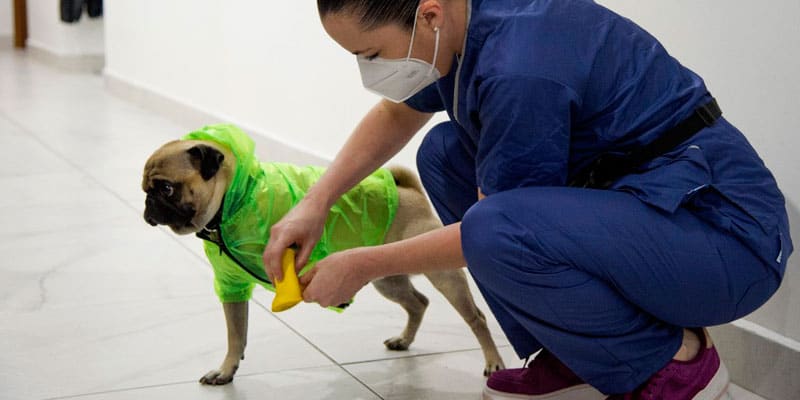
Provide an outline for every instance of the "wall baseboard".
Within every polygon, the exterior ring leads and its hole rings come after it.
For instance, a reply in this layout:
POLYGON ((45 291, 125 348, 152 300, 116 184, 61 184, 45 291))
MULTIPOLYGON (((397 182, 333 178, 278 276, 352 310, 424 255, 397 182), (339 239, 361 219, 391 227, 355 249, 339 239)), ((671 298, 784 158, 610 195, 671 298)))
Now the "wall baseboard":
POLYGON ((9 50, 14 48, 14 40, 13 36, 5 35, 0 35, 0 50, 9 50))
MULTIPOLYGON (((797 375, 800 370, 800 343, 787 338, 746 320, 740 320, 729 324, 711 328, 712 337, 731 374, 732 381, 738 385, 770 400, 789 400, 800 399, 800 380, 797 375)), ((119 76, 106 69, 104 75, 106 87, 112 93, 124 99, 176 121, 180 125, 193 129, 209 124, 225 122, 236 123, 228 118, 190 105, 185 102, 119 76)), ((237 123, 256 140, 258 156, 265 160, 288 162, 312 165, 328 165, 330 160, 283 143, 277 137, 237 123)), ((178 132, 176 137, 184 133, 178 132)))
POLYGON ((746 320, 739 320, 729 324, 711 328, 712 338, 735 383, 748 390, 770 400, 789 400, 800 399, 800 347, 799 343, 746 320))
POLYGON ((274 135, 255 129, 226 116, 204 110, 190 105, 186 102, 162 93, 146 86, 118 76, 106 68, 103 73, 106 88, 113 94, 149 110, 160 114, 187 128, 187 132, 176 132, 176 139, 191 130, 212 124, 231 123, 236 125, 252 136, 256 144, 256 153, 260 159, 275 162, 288 162, 303 165, 311 165, 326 166, 332 161, 327 158, 287 144, 280 140, 274 135))
POLYGON ((94 73, 98 74, 102 72, 105 62, 105 58, 103 54, 62 54, 54 51, 43 44, 29 38, 26 42, 26 51, 30 54, 33 59, 43 63, 68 72, 89 73, 94 73))

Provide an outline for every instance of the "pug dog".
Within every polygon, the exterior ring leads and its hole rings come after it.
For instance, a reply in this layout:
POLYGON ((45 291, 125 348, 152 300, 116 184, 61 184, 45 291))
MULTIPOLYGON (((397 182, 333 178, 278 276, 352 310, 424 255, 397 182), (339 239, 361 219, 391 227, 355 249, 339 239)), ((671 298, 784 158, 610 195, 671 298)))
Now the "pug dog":
MULTIPOLYGON (((237 158, 228 146, 213 140, 184 140, 168 142, 155 151, 146 162, 143 174, 142 189, 146 194, 144 220, 152 226, 166 225, 176 234, 182 235, 195 233, 206 240, 214 240, 208 236, 201 236, 201 232, 215 232, 208 225, 218 225, 224 200, 233 180, 237 164, 237 158)), ((469 289, 464 269, 423 274, 440 291, 466 322, 479 342, 485 359, 484 376, 505 367, 490 333, 484 315, 476 305, 469 289)), ((419 181, 414 173, 401 167, 390 167, 389 171, 396 184, 398 205, 396 213, 385 236, 385 242, 399 241, 440 227, 441 223, 432 211, 419 181)), ((425 295, 415 289, 407 275, 382 278, 371 283, 386 298, 400 305, 407 313, 406 326, 400 334, 382 342, 390 350, 407 350, 414 340, 429 302, 425 295)), ((247 339, 248 301, 222 302, 227 328, 228 345, 227 354, 218 369, 211 370, 200 378, 200 384, 223 385, 232 381, 244 355, 247 339)), ((264 238, 261 249, 267 243, 264 238)))

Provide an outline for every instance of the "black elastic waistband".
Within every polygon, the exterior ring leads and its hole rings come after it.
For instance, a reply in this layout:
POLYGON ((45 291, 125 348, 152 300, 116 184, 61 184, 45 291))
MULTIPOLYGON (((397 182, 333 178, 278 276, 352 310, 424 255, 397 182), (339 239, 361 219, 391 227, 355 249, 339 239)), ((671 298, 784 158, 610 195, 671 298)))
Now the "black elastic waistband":
POLYGON ((570 182, 568 186, 600 189, 608 187, 621 177, 631 172, 637 167, 648 161, 671 151, 703 129, 712 126, 722 115, 722 111, 713 97, 711 101, 699 107, 688 117, 671 129, 665 132, 653 142, 624 154, 604 153, 578 174, 570 182))

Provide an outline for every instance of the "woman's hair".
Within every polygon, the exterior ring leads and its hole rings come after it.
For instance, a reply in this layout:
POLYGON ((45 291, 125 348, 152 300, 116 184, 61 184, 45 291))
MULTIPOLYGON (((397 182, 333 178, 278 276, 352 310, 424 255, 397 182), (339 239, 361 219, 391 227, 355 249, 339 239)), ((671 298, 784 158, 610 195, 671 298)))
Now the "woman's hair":
POLYGON ((395 23, 411 31, 413 26, 417 8, 420 0, 317 0, 320 17, 323 18, 329 14, 343 12, 352 13, 357 16, 360 16, 360 24, 364 30, 370 30, 389 23, 395 23))

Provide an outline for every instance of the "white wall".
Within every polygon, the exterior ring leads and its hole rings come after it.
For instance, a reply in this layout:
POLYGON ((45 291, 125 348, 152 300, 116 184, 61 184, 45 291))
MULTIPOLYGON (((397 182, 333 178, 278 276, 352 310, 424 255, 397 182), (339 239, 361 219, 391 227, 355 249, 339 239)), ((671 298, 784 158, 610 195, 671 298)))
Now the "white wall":
POLYGON ((31 47, 42 50, 56 56, 68 56, 99 55, 104 53, 104 46, 103 18, 91 19, 84 13, 79 22, 71 24, 61 22, 60 15, 59 0, 34 0, 27 2, 28 22, 28 39, 26 44, 31 47))
MULTIPOLYGON (((362 89, 355 58, 344 51, 326 35, 319 22, 315 1, 211 0, 116 0, 106 2, 107 40, 106 73, 161 93, 179 101, 277 137, 281 141, 330 160, 361 117, 379 99, 362 89)), ((414 149, 407 149, 397 159, 400 164, 414 165, 414 149)))
POLYGON ((0 0, 0 37, 13 37, 13 8, 11 0, 0 0))
MULTIPOLYGON (((106 2, 107 74, 226 119, 270 134, 280 141, 329 159, 333 157, 359 119, 377 99, 362 89, 355 60, 326 36, 317 18, 314 1, 210 0, 116 0, 106 2)), ((658 36, 673 54, 704 77, 723 108, 727 118, 742 129, 772 169, 789 200, 794 226, 800 227, 800 164, 795 153, 800 146, 800 114, 795 109, 800 103, 800 32, 796 21, 800 11, 798 0, 759 2, 739 0, 606 0, 600 2, 630 17, 658 36)), ((792 257, 786 282, 773 302, 749 318, 783 335, 800 340, 800 317, 794 310, 800 309, 800 273, 794 272, 800 264, 800 254, 792 257)), ((412 165, 418 139, 396 159, 403 164, 412 165)), ((794 236, 800 249, 800 232, 795 228, 794 236)))

